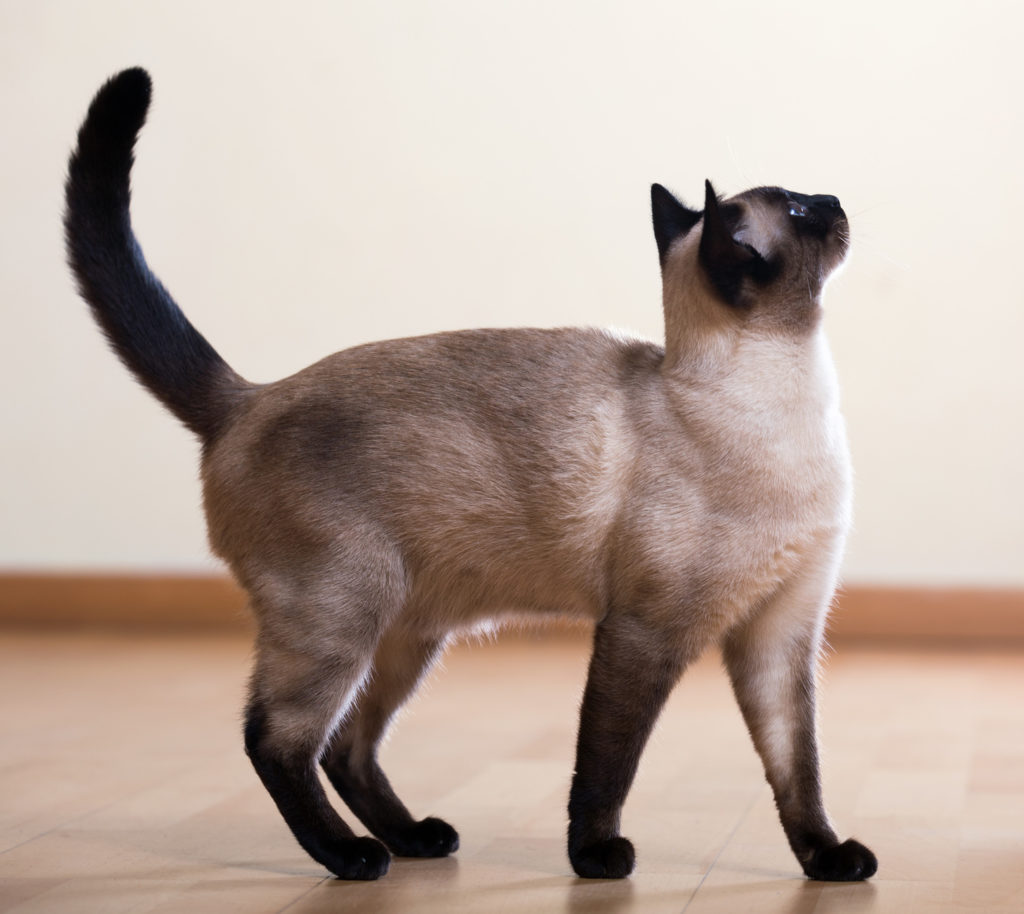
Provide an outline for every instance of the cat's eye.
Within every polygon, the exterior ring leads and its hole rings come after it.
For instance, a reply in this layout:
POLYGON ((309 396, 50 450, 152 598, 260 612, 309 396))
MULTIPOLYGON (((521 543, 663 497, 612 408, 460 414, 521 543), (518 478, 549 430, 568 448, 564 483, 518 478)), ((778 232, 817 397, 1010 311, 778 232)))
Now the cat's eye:
POLYGON ((808 213, 807 209, 801 204, 794 202, 789 202, 789 215, 796 217, 806 217, 808 213))

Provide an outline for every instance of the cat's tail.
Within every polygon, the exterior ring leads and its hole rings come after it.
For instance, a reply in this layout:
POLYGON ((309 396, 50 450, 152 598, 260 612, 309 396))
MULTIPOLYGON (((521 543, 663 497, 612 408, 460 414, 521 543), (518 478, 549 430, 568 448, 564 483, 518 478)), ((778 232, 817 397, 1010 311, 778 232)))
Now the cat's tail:
POLYGON ((116 353, 141 383, 206 444, 210 444, 224 426, 239 398, 253 386, 237 375, 189 321, 148 266, 132 230, 130 215, 130 177, 135 139, 144 122, 151 98, 151 79, 145 71, 136 67, 115 75, 97 92, 78 134, 77 148, 71 157, 65 191, 66 207, 64 223, 68 259, 81 293, 116 353))

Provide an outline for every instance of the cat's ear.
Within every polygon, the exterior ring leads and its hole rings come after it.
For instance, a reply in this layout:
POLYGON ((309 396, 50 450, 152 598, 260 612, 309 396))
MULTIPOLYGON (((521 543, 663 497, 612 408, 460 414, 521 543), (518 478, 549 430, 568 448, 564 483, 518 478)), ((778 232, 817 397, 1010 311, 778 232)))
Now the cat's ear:
POLYGON ((662 185, 656 183, 651 186, 651 198, 653 227, 658 249, 660 264, 664 265, 668 251, 674 241, 688 232, 701 219, 701 213, 688 208, 681 203, 662 185))
POLYGON ((728 304, 738 305, 743 280, 759 260, 759 255, 749 246, 736 241, 726 223, 716 194, 710 182, 705 180, 705 206, 703 216, 704 221, 699 250, 699 260, 719 294, 728 304))

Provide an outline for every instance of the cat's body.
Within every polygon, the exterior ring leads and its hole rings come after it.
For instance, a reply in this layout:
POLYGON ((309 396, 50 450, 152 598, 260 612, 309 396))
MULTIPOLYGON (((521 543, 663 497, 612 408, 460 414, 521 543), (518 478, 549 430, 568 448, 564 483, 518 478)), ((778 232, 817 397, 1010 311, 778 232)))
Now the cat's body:
POLYGON ((583 704, 570 808, 569 857, 581 876, 623 876, 634 866, 632 846, 617 834, 619 814, 650 727, 684 667, 711 643, 721 643, 740 704, 773 787, 788 839, 810 877, 864 879, 876 869, 871 851, 852 841, 839 843, 822 808, 814 727, 813 673, 849 518, 850 472, 834 374, 820 325, 820 288, 846 252, 845 220, 837 200, 760 188, 720 205, 709 186, 704 214, 688 210, 657 185, 652 194, 665 286, 666 347, 594 330, 477 330, 371 344, 336 354, 278 383, 254 386, 234 373, 182 316, 142 262, 127 217, 131 147, 149 102, 149 78, 136 69, 111 80, 91 108, 69 171, 67 228, 71 261, 85 296, 124 361, 203 442, 202 478, 211 543, 249 593, 258 624, 257 655, 246 727, 246 747, 261 778, 301 844, 339 876, 372 879, 387 870, 388 852, 374 839, 357 838, 331 808, 314 774, 318 761, 353 812, 398 855, 444 855, 459 845, 455 831, 439 819, 413 820, 376 764, 376 748, 392 716, 454 633, 511 614, 575 614, 595 621, 595 648, 583 704))
POLYGON ((330 553, 356 524, 393 547, 402 585, 394 615, 441 635, 504 611, 574 613, 600 619, 611 602, 633 599, 627 590, 656 583, 673 594, 672 625, 709 626, 708 606, 723 606, 721 625, 728 627, 786 576, 800 553, 840 543, 845 526, 848 479, 843 432, 827 362, 776 345, 745 345, 720 369, 728 384, 677 385, 662 375, 662 349, 595 330, 474 330, 363 346, 336 354, 285 380, 246 392, 234 420, 207 452, 203 472, 212 545, 248 587, 274 575, 291 579, 298 563, 312 559, 319 570, 332 567, 330 553), (770 388, 764 376, 764 361, 775 363, 770 388), (687 447, 671 447, 685 424, 687 447), (783 372, 791 390, 778 389, 783 372), (741 382, 743 394, 729 402, 741 382))

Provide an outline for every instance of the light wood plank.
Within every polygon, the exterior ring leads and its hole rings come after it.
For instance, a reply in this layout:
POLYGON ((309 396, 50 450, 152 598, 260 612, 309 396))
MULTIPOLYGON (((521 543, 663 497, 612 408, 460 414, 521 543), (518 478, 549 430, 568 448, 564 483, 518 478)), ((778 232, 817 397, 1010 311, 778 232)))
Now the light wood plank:
POLYGON ((710 655, 688 672, 656 728, 625 812, 624 829, 638 847, 638 871, 626 882, 588 882, 573 877, 564 850, 565 804, 588 644, 582 634, 523 635, 455 649, 401 721, 382 754, 384 765, 415 813, 447 816, 460 830, 463 846, 451 860, 395 860, 386 879, 370 884, 339 884, 298 848, 249 766, 241 747, 240 719, 250 647, 238 637, 9 633, 0 639, 0 912, 261 912, 438 911, 680 912, 1021 911, 1024 903, 1024 657, 1015 653, 849 649, 831 657, 821 691, 826 793, 838 829, 870 844, 881 860, 879 875, 867 885, 813 885, 801 879, 717 657, 710 655))

